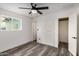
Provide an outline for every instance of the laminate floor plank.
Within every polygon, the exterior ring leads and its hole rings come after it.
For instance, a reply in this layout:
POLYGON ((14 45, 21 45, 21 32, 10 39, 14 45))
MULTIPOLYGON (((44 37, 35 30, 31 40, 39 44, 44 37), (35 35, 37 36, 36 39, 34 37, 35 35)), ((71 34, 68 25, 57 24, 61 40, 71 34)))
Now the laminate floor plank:
POLYGON ((27 44, 22 45, 18 47, 8 50, 4 52, 0 53, 1 56, 71 56, 71 54, 68 50, 68 48, 67 44, 61 43, 60 42, 59 48, 57 48, 50 46, 37 43, 34 41, 32 42, 31 42, 27 44))

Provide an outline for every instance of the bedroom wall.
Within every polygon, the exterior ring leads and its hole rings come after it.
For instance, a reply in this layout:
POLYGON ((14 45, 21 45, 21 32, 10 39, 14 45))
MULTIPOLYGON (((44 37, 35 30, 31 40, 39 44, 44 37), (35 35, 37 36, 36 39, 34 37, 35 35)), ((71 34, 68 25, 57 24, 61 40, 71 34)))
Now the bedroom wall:
POLYGON ((33 40, 32 31, 32 22, 31 18, 29 18, 25 16, 17 14, 13 12, 8 11, 3 9, 0 9, 0 15, 4 15, 13 17, 22 19, 22 30, 18 31, 3 31, 1 32, 0 30, 0 52, 4 51, 8 49, 10 49, 19 45, 20 45, 24 44, 33 40))
MULTIPOLYGON (((59 18, 68 17, 70 18, 71 15, 78 14, 79 13, 78 9, 79 11, 79 8, 77 7, 73 7, 75 8, 63 9, 54 13, 52 11, 49 15, 49 13, 45 15, 43 15, 39 17, 36 18, 37 22, 37 27, 39 30, 37 33, 37 38, 38 36, 37 42, 39 43, 46 44, 51 46, 58 47, 58 20, 59 18)), ((68 41, 71 42, 71 39, 68 41)), ((70 37, 69 35, 68 39, 70 37)), ((69 24, 69 26, 70 26, 70 25, 69 24)))

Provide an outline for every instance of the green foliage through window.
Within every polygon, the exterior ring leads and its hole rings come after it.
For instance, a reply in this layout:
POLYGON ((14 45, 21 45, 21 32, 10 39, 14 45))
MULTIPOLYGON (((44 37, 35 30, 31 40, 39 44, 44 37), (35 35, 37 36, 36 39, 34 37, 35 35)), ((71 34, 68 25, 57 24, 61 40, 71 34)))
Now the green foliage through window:
POLYGON ((17 19, 18 18, 8 17, 0 16, 0 30, 7 30, 12 31, 21 30, 21 25, 22 27, 21 23, 21 20, 17 19))

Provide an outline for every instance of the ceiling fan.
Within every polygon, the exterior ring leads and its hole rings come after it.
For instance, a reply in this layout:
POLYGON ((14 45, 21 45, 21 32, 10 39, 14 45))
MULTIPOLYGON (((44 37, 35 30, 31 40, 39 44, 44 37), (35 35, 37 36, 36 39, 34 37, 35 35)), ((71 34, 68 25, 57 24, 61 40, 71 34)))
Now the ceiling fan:
POLYGON ((37 7, 37 4, 33 3, 32 3, 30 4, 32 8, 20 7, 18 8, 21 9, 30 9, 31 11, 30 10, 29 14, 34 13, 44 14, 40 11, 38 10, 43 10, 48 9, 47 5, 46 7, 37 7))

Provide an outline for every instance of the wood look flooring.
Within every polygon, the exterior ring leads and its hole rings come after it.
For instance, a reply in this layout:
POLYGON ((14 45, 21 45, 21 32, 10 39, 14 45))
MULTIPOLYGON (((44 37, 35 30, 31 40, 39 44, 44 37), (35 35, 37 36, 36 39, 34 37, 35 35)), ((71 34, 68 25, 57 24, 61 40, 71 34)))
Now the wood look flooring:
POLYGON ((50 46, 37 43, 34 41, 32 42, 31 42, 27 44, 25 44, 21 46, 8 50, 4 52, 0 53, 1 56, 71 56, 70 52, 68 50, 67 44, 61 43, 60 42, 59 48, 57 48, 50 46))

